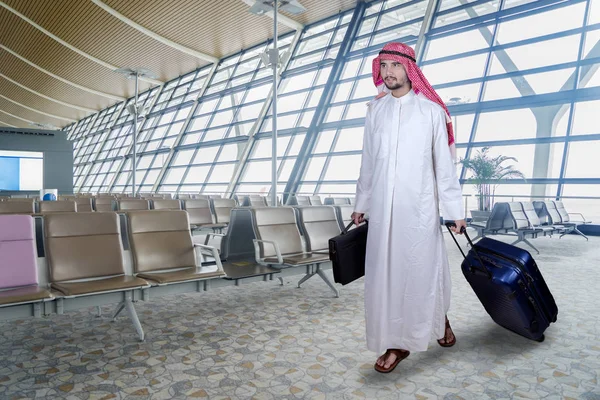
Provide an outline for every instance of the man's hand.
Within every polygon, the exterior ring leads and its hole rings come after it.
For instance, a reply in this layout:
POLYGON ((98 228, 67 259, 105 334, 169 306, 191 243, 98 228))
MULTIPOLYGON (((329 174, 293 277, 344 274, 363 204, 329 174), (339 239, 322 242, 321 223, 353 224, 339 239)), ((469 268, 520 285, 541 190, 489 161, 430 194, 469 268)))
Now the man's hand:
POLYGON ((454 221, 455 226, 451 227, 451 229, 454 233, 458 234, 462 234, 462 230, 463 226, 466 230, 466 222, 463 218, 463 220, 458 220, 454 221))
POLYGON ((358 226, 361 223, 365 221, 364 217, 364 213, 353 212, 351 217, 354 223, 354 224, 358 226))

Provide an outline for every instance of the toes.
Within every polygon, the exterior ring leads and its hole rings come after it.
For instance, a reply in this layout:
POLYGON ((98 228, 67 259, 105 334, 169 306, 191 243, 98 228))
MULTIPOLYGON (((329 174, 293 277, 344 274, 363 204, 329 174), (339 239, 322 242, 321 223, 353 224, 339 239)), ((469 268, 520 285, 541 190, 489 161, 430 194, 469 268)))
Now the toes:
POLYGON ((390 356, 387 360, 385 364, 385 367, 386 369, 391 367, 391 365, 395 362, 396 358, 395 354, 394 356, 390 356))

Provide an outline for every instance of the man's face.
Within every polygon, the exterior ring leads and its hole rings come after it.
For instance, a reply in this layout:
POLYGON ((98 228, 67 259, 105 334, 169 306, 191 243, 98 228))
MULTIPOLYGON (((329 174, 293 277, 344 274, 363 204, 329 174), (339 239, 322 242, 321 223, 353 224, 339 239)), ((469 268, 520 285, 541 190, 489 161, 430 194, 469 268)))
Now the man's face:
POLYGON ((380 67, 380 72, 383 79, 387 88, 392 91, 401 88, 406 85, 410 82, 407 76, 404 66, 399 62, 391 60, 382 60, 380 67))

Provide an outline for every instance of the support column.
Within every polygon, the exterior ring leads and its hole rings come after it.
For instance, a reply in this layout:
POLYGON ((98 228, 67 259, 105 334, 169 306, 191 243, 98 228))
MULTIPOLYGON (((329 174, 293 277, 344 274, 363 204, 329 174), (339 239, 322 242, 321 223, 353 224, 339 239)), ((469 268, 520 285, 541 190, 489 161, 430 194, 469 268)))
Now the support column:
POLYGON ((352 17, 336 58, 312 120, 286 186, 282 200, 282 204, 286 204, 288 196, 295 193, 298 189, 304 171, 307 165, 309 156, 312 152, 316 144, 319 128, 325 118, 328 106, 332 99, 336 88, 336 83, 339 79, 343 70, 345 58, 349 52, 358 32, 362 19, 366 5, 363 1, 359 1, 356 6, 352 17))

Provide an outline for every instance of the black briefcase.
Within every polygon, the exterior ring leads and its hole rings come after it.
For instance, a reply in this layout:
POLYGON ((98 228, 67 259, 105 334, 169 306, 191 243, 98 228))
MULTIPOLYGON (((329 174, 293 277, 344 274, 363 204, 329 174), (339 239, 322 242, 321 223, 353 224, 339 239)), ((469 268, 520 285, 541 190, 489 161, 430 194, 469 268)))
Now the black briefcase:
POLYGON ((365 261, 368 227, 368 223, 359 226, 352 230, 348 230, 355 223, 351 222, 339 236, 329 239, 329 256, 333 266, 334 281, 343 285, 350 283, 357 279, 361 278, 365 273, 365 261))

